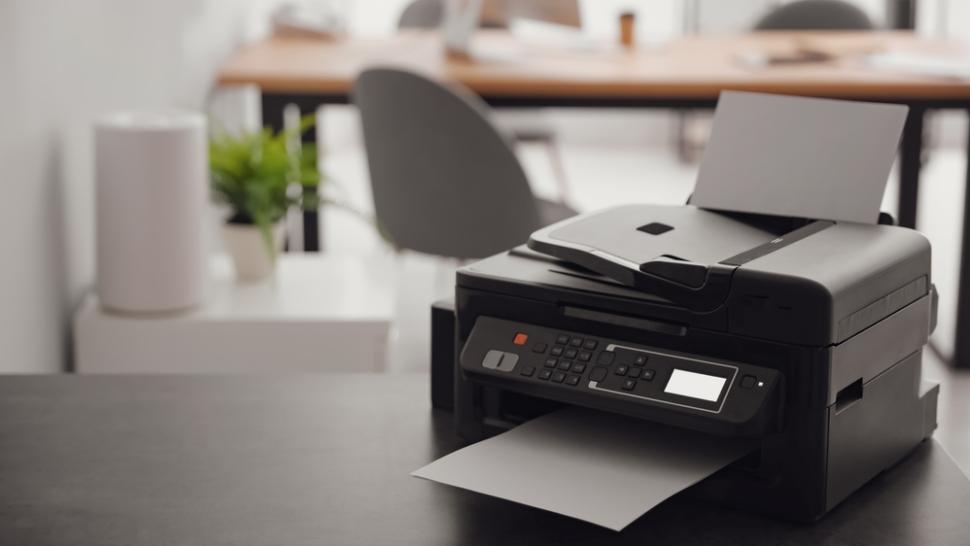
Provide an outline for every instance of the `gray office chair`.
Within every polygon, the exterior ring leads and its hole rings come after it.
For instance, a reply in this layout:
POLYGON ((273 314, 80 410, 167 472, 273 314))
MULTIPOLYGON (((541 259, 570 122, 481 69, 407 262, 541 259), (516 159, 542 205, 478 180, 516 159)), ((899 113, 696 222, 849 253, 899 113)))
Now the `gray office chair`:
MULTIPOLYGON (((554 129, 543 120, 540 109, 498 109, 492 120, 501 130, 517 143, 539 143, 545 146, 559 191, 563 199, 568 198, 569 190, 564 162, 558 146, 554 129)), ((415 0, 406 6, 399 19, 398 29, 431 29, 440 27, 444 17, 444 0, 415 0)), ((507 22, 496 20, 489 21, 483 20, 479 24, 480 28, 507 29, 507 22)))
POLYGON ((754 30, 764 31, 771 30, 873 30, 874 26, 871 20, 863 10, 853 4, 839 0, 800 0, 777 7, 771 10, 756 23, 754 30))
POLYGON ((397 248, 462 259, 484 257, 523 243, 535 229, 576 214, 573 210, 562 204, 537 199, 531 191, 524 171, 510 145, 489 121, 487 107, 478 97, 458 86, 447 86, 414 73, 394 68, 376 68, 363 71, 352 90, 352 99, 360 111, 377 221, 397 248))
POLYGON ((417 28, 421 29, 434 28, 439 27, 444 17, 444 4, 443 0, 416 0, 405 7, 399 19, 398 24, 399 29, 417 28))
MULTIPOLYGON (((398 29, 428 29, 440 27, 444 19, 444 0, 415 0, 406 6, 400 16, 398 23, 398 29)), ((495 20, 482 20, 479 26, 483 28, 508 28, 504 22, 495 20)))

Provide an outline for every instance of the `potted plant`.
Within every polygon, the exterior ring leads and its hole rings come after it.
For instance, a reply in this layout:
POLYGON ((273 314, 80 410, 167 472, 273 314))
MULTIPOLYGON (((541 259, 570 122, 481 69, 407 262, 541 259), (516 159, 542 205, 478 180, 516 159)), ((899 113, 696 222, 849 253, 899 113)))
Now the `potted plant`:
POLYGON ((312 115, 302 119, 298 130, 282 130, 275 132, 267 128, 257 132, 231 134, 224 131, 210 138, 209 155, 212 194, 215 201, 227 205, 231 212, 223 228, 225 242, 240 280, 257 280, 269 276, 275 269, 276 258, 282 247, 284 235, 284 218, 289 208, 314 209, 320 206, 319 187, 323 178, 317 167, 316 147, 312 144, 300 142, 299 135, 313 127, 314 121, 312 115))

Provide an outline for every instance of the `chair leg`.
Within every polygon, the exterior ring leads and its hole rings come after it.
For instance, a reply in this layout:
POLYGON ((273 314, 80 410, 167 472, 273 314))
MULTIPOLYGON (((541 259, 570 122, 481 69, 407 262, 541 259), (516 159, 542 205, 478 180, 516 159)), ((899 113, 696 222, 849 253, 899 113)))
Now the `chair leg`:
POLYGON ((403 354, 406 350, 402 345, 401 325, 408 319, 405 315, 406 304, 401 300, 405 290, 402 284, 406 281, 403 273, 404 261, 403 253, 394 248, 391 266, 394 270, 393 281, 393 301, 390 325, 386 342, 387 348, 383 372, 388 373, 398 372, 400 364, 391 355, 403 354))
POLYGON ((676 113, 676 120, 674 142, 678 159, 682 163, 690 163, 689 142, 687 134, 687 124, 688 126, 691 111, 687 110, 683 110, 676 113))
POLYGON ((543 139, 547 150, 560 195, 560 202, 565 203, 570 200, 570 191, 565 166, 560 149, 555 137, 551 135, 543 139))

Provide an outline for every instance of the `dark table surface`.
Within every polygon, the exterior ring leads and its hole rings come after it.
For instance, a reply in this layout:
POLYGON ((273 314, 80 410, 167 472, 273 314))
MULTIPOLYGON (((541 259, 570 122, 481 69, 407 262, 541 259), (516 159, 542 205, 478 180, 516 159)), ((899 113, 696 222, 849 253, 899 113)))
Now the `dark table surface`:
POLYGON ((901 464, 880 476, 815 525, 790 524, 674 497, 619 533, 546 512, 413 478, 408 473, 461 445, 451 432, 450 415, 430 410, 426 375, 316 375, 312 376, 130 377, 53 376, 0 378, 0 545, 165 545, 444 544, 654 544, 947 545, 970 544, 970 483, 939 446, 928 441, 901 464))

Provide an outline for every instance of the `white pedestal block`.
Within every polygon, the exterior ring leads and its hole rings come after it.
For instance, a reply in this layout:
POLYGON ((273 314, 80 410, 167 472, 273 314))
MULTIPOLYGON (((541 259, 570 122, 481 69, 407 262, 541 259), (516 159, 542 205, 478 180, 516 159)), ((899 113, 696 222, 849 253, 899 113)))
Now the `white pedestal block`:
POLYGON ((276 276, 260 283, 237 283, 227 256, 212 259, 208 302, 186 313, 156 316, 113 314, 102 309, 95 294, 88 295, 74 317, 75 369, 80 373, 160 373, 311 372, 384 371, 388 340, 394 309, 394 286, 391 257, 370 258, 323 255, 281 255, 276 276))

